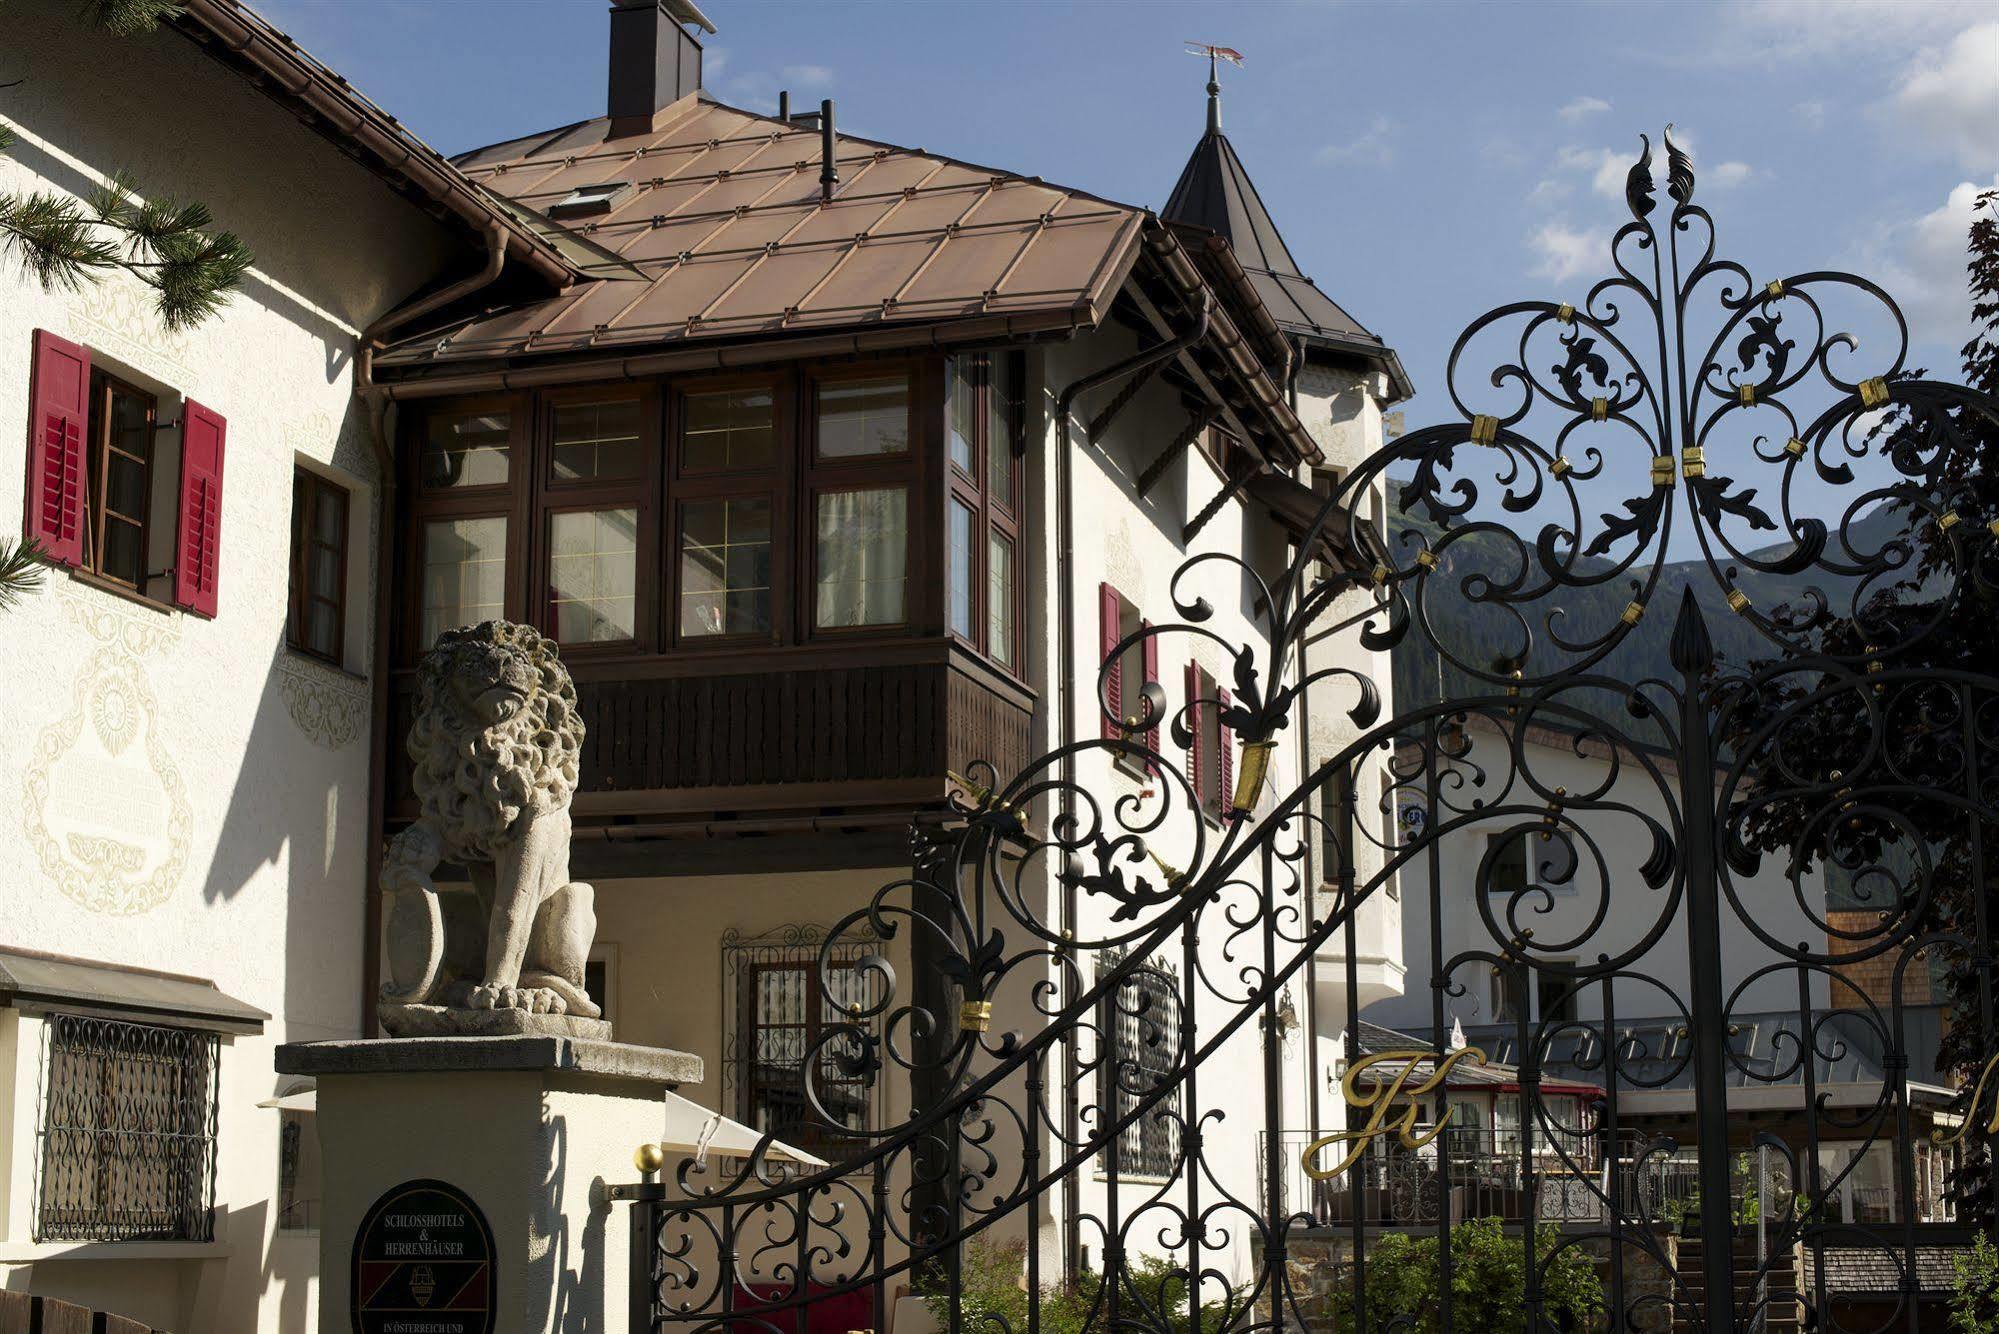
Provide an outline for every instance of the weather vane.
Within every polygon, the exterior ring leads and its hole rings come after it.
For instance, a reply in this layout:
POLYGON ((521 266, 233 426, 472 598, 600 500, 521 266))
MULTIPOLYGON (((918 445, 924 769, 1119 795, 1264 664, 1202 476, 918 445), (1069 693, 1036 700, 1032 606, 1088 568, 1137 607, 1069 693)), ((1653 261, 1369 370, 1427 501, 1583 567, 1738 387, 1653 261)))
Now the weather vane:
POLYGON ((1244 57, 1240 52, 1232 48, 1215 44, 1187 41, 1186 46, 1187 53, 1206 57, 1209 61, 1209 78, 1206 88, 1208 96, 1208 128, 1211 133, 1219 131, 1219 99, 1218 64, 1223 60, 1238 68, 1243 65, 1244 57))

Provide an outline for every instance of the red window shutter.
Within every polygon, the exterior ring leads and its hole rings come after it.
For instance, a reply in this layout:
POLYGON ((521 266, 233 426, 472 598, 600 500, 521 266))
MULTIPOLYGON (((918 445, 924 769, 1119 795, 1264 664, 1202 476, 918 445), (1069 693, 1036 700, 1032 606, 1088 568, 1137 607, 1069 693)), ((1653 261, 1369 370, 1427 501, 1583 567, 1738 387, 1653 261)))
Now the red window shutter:
POLYGON ((84 450, 90 377, 89 350, 43 330, 36 330, 31 385, 29 472, 26 500, 25 534, 40 544, 51 559, 69 566, 81 566, 84 560, 83 521, 85 462, 84 450))
POLYGON ((219 576, 219 546, 226 425, 223 417, 193 400, 186 399, 182 411, 182 457, 178 514, 179 524, 175 571, 175 603, 197 614, 210 617, 217 615, 219 576))
POLYGON ((1100 585, 1100 663, 1108 664, 1104 691, 1106 712, 1102 723, 1101 734, 1106 739, 1114 739, 1122 735, 1116 723, 1122 716, 1123 703, 1122 698, 1121 664, 1112 655, 1120 639, 1122 599, 1113 587, 1106 582, 1100 585))
MULTIPOLYGON (((1224 722, 1218 729, 1219 747, 1219 807, 1225 812, 1233 808, 1234 796, 1234 742, 1231 730, 1224 722)), ((1231 703, 1231 695, 1227 689, 1218 687, 1216 709, 1219 714, 1225 711, 1231 703)))
MULTIPOLYGON (((1159 682, 1158 649, 1158 638, 1148 635, 1143 641, 1144 679, 1146 683, 1159 682)), ((1156 716, 1151 719, 1152 725, 1145 733, 1144 744, 1156 754, 1159 750, 1160 740, 1159 720, 1156 716)), ((1148 631, 1152 628, 1150 621, 1141 621, 1141 628, 1148 631)), ((1134 710, 1144 708, 1142 701, 1134 704, 1134 710)))
POLYGON ((1205 806, 1209 796, 1204 789, 1203 780, 1205 755, 1204 740, 1201 724, 1201 712, 1198 667, 1190 661, 1184 670, 1185 694, 1189 707, 1187 718, 1192 730, 1192 737, 1189 752, 1189 778, 1198 804, 1205 806))

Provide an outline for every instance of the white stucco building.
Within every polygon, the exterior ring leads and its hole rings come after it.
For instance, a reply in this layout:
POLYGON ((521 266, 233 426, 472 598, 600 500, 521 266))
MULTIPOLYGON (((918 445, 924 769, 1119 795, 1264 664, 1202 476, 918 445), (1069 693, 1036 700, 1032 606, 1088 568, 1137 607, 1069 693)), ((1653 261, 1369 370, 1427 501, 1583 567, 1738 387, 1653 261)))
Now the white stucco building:
MULTIPOLYGON (((14 270, 0 278, 0 428, 29 452, 0 493, 59 557, 43 588, 10 613, 0 767, 20 829, 0 853, 1 1283, 180 1330, 307 1330, 314 1316, 313 1143, 306 1105, 271 1073, 275 1044, 372 1034, 379 963, 376 849, 413 811, 401 745, 415 663, 440 629, 501 615, 561 641, 589 729, 572 864, 597 890, 591 987, 620 1041, 681 1049, 707 1063, 699 1100, 759 1127, 797 1133, 803 1047, 854 998, 826 995, 813 965, 824 930, 910 871, 909 824, 942 816, 970 760, 991 760, 1001 781, 1067 739, 1102 734, 1097 675, 1106 649, 1201 592, 1221 641, 1267 650, 1266 615, 1251 581, 1215 562, 1176 588, 1174 570, 1201 553, 1238 558, 1266 580, 1286 566, 1330 484, 1380 443, 1383 409, 1411 392, 1394 353, 1303 277, 1215 116, 1159 214, 1017 174, 720 105, 700 90, 699 13, 681 0, 619 0, 606 116, 443 161, 234 0, 199 0, 155 34, 113 40, 50 0, 10 17, 34 72, 0 107, 20 142, 0 163, 0 189, 83 193, 126 164, 210 205, 258 259, 224 312, 187 335, 165 334, 132 280, 46 294, 14 270), (59 92, 106 63, 135 72, 89 100, 59 92), (130 1117, 174 1133, 137 1132, 108 1158, 97 1133, 130 1117)), ((1400 904, 1385 891, 1286 988, 1278 1044, 1285 1126, 1323 1125, 1352 963, 1365 1004, 1402 988, 1400 904)), ((1267 1039, 1252 1022, 1201 1067, 1198 1103, 1246 1132, 1209 1141, 1210 1170, 1253 1199, 1267 1039)), ((1200 806, 1151 842, 1169 866, 1233 821, 1235 741, 1207 708, 1189 748, 1159 728, 1161 762, 1190 772, 1200 806)), ((1233 687, 1234 665, 1215 640, 1186 635, 1125 655, 1122 706, 1151 678, 1174 714, 1233 687)), ((1352 742, 1352 689, 1329 683, 1299 702, 1261 801, 1352 742)), ((1038 1245, 1101 1265, 1101 1240, 1077 1221, 1105 1210, 1108 1160, 1040 1214, 1038 1245)), ((1056 886, 1042 868, 1022 882, 1028 912, 1086 942, 1116 933, 1113 904, 1056 886)), ((1116 1173, 1127 1201, 1166 1184, 1171 1146, 1134 1132, 1116 1173)), ((1289 673, 1340 665, 1388 689, 1387 661, 1330 632, 1289 673)), ((1074 777, 1107 805, 1163 780, 1090 753, 1074 777)), ((860 1126, 903 1118, 914 1093, 893 1079, 846 1110, 860 1126)), ((1039 1024, 1024 971, 995 1000, 995 1026, 1039 1024)), ((920 991, 938 969, 905 935, 880 951, 920 991)), ((1190 1016, 1204 1033, 1241 1012, 1225 987, 1190 1016)), ((1311 912, 1328 869, 1318 848, 1298 868, 1311 912)), ((1240 1236, 1205 1260, 1243 1277, 1251 1259, 1240 1236)), ((1198 942, 1217 978, 1234 960, 1220 930, 1198 942)), ((1354 809, 1378 806, 1381 774, 1362 767, 1354 809)))
POLYGON ((98 31, 64 0, 32 0, 7 9, 9 78, 0 113, 17 140, 0 158, 0 191, 86 197, 116 171, 133 171, 140 192, 199 199, 254 252, 255 264, 218 314, 185 333, 164 329, 147 288, 120 272, 71 290, 42 291, 10 255, 0 262, 0 436, 21 453, 0 472, 0 507, 57 557, 38 590, 0 617, 6 690, 0 709, 0 1144, 0 1287, 59 1297, 175 1331, 306 1330, 314 1304, 314 1155, 308 1121, 258 1105, 281 1093, 270 1058, 276 1043, 360 1033, 370 844, 370 714, 375 672, 374 538, 382 518, 376 448, 353 386, 361 330, 441 275, 456 276, 479 226, 501 223, 469 190, 442 188, 441 162, 233 4, 194 5, 179 23, 126 39, 98 31), (316 603, 295 613, 291 583, 309 560, 316 603))

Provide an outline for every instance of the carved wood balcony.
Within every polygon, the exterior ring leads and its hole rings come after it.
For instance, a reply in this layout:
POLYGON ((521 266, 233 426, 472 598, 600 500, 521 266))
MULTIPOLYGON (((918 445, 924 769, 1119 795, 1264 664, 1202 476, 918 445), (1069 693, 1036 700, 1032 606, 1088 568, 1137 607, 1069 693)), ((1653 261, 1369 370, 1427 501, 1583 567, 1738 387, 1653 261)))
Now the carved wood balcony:
MULTIPOLYGON (((587 733, 573 812, 578 826, 729 821, 751 826, 777 815, 853 816, 877 827, 944 800, 946 773, 983 757, 1010 773, 1030 754, 1034 694, 945 640, 804 647, 730 655, 630 658, 569 657, 587 733)), ((390 719, 393 814, 406 820, 415 814, 408 764, 401 748, 413 707, 414 673, 402 673, 396 681, 390 719)))

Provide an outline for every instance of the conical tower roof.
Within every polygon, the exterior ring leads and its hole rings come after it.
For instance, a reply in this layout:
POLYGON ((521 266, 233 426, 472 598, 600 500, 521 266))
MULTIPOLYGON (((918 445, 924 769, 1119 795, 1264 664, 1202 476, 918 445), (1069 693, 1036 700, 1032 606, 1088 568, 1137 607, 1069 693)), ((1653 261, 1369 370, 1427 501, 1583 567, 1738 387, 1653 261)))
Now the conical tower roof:
POLYGON ((1300 269, 1235 149, 1220 127, 1219 86, 1210 74, 1207 129, 1197 143, 1160 215, 1166 222, 1209 230, 1227 239, 1239 263, 1276 324, 1286 332, 1329 348, 1381 358, 1403 397, 1409 393, 1406 377, 1392 350, 1315 285, 1300 269))

